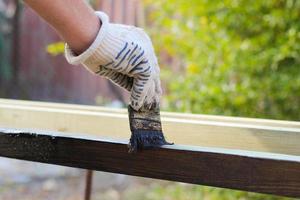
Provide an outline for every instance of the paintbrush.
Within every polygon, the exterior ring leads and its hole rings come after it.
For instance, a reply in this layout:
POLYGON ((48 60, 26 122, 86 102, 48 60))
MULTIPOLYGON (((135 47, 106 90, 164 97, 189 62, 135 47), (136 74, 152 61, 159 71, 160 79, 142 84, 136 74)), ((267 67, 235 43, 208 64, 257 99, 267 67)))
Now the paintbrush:
POLYGON ((128 108, 129 120, 130 125, 131 135, 130 141, 128 145, 130 153, 135 152, 139 150, 155 148, 159 147, 163 145, 170 145, 174 144, 166 141, 164 135, 162 131, 162 126, 160 116, 160 109, 158 104, 155 104, 150 107, 152 108, 147 108, 144 106, 138 111, 134 110, 129 104, 128 108))

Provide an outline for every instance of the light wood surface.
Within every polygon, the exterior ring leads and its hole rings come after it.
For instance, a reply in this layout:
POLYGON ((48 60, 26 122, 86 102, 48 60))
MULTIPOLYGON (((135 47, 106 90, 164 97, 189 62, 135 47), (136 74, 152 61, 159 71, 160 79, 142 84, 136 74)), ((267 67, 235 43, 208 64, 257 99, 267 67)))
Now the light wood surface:
MULTIPOLYGON (((162 111, 161 114, 164 117, 175 117, 179 119, 192 119, 208 121, 228 122, 252 124, 255 125, 263 125, 276 126, 294 128, 300 128, 300 121, 290 121, 280 120, 260 119, 254 118, 236 117, 222 116, 212 115, 196 114, 186 113, 166 112, 162 111)), ((16 105, 20 105, 40 107, 58 108, 69 109, 84 110, 82 111, 107 112, 112 113, 127 114, 127 109, 112 108, 100 106, 94 106, 75 104, 58 103, 52 102, 36 101, 18 100, 6 99, 0 98, 0 104, 16 105)))
MULTIPOLYGON (((300 156, 300 122, 295 122, 274 120, 254 119, 216 116, 187 114, 162 112, 163 130, 168 140, 179 144, 236 149, 269 152, 295 155, 300 156)), ((0 126, 14 128, 30 128, 71 133, 79 133, 105 137, 128 139, 130 135, 127 112, 126 109, 114 109, 95 106, 88 106, 68 104, 38 102, 14 100, 0 99, 0 126)))

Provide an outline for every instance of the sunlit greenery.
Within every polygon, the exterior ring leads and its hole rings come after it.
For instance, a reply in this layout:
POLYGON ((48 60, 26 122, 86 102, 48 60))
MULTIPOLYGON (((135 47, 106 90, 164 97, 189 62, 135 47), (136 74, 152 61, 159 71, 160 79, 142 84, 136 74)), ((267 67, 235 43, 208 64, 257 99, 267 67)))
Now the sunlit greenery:
POLYGON ((144 0, 147 11, 148 32, 150 32, 160 57, 160 63, 163 69, 162 75, 167 86, 167 93, 165 101, 167 109, 186 112, 255 117, 300 120, 300 111, 300 1, 294 0, 269 0, 265 1, 229 0, 218 1, 214 0, 144 0))
POLYGON ((139 199, 148 200, 249 200, 289 200, 289 198, 276 197, 269 195, 259 195, 255 193, 248 193, 240 191, 234 190, 228 190, 216 188, 183 184, 177 183, 165 185, 159 184, 153 184, 146 186, 141 186, 138 188, 132 188, 131 190, 127 190, 124 195, 125 199, 136 200, 141 200, 139 199))
POLYGON ((64 51, 64 43, 62 42, 58 42, 50 44, 46 47, 46 50, 50 55, 55 56, 63 53, 64 51))
MULTIPOLYGON (((164 98, 164 108, 173 111, 266 118, 300 120, 300 1, 294 0, 270 0, 264 1, 256 0, 252 1, 242 0, 158 0, 144 0, 147 17, 147 30, 151 36, 160 59, 163 81, 166 87, 164 98)), ((145 199, 156 199, 196 200, 201 199, 210 200, 232 200, 236 199, 251 200, 274 200, 283 198, 229 190, 197 186, 191 187, 182 186, 175 183, 167 187, 158 187, 153 190, 144 190, 140 195, 145 199)))

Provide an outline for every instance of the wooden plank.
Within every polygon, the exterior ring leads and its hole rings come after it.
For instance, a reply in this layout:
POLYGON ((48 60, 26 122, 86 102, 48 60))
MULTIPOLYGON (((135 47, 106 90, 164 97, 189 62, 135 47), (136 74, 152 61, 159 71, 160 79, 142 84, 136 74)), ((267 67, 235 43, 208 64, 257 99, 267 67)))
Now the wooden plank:
POLYGON ((124 0, 114 0, 113 8, 114 12, 113 21, 116 23, 124 23, 123 13, 124 9, 123 9, 124 7, 123 2, 124 4, 124 0))
MULTIPOLYGON (((162 117, 171 117, 181 119, 185 119, 200 120, 207 121, 226 122, 244 124, 260 125, 273 126, 293 128, 300 128, 300 122, 298 121, 273 120, 268 119, 248 118, 242 117, 238 117, 220 116, 214 115, 196 114, 186 113, 166 112, 162 111, 161 113, 162 117)), ((87 105, 59 103, 52 102, 36 101, 20 100, 6 99, 0 98, 0 104, 17 105, 21 105, 39 107, 55 108, 62 109, 67 109, 87 111, 96 112, 105 112, 123 114, 127 114, 127 110, 118 108, 112 108, 100 106, 95 106, 87 105)))
POLYGON ((136 15, 135 8, 137 4, 138 3, 134 0, 127 0, 125 6, 126 6, 125 9, 126 15, 124 16, 126 20, 125 23, 129 25, 135 25, 135 19, 136 15))
MULTIPOLYGON (((248 120, 244 118, 239 120, 234 118, 211 117, 207 116, 208 120, 203 116, 189 114, 188 116, 175 113, 163 113, 162 118, 164 131, 168 139, 178 144, 196 145, 201 146, 227 148, 269 152, 296 155, 300 155, 300 133, 299 122, 289 122, 270 120, 248 120)), ((120 138, 127 139, 130 134, 128 123, 127 110, 110 109, 92 106, 84 106, 61 104, 19 101, 7 100, 0 100, 0 126, 4 127, 27 128, 33 128, 56 131, 69 132, 81 132, 101 136, 108 136, 114 138, 120 138)))
POLYGON ((90 138, 68 137, 55 132, 41 133, 35 131, 31 131, 4 129, 0 129, 0 156, 19 159, 60 165, 87 169, 96 170, 153 178, 197 184, 234 189, 286 196, 291 197, 300 197, 300 157, 278 154, 232 150, 175 145, 153 150, 144 151, 133 154, 128 154, 126 142, 103 140, 90 138))
POLYGON ((100 10, 101 10, 107 13, 111 20, 112 20, 114 16, 113 9, 113 1, 115 0, 101 0, 101 6, 100 10))

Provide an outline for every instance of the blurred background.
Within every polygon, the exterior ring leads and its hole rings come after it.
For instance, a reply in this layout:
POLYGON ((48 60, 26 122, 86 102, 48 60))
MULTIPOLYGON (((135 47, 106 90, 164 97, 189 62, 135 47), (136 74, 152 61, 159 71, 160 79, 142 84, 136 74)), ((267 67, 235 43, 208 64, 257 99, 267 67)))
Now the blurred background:
MULTIPOLYGON (((112 21, 144 27, 152 38, 159 61, 164 92, 162 110, 181 112, 289 120, 300 121, 300 0, 256 0, 250 1, 242 0, 94 0, 89 2, 95 9, 107 12, 112 21)), ((63 56, 63 44, 54 31, 31 10, 20 1, 14 0, 0 0, 0 98, 7 98, 96 105, 115 107, 124 107, 128 99, 128 94, 103 78, 91 74, 81 67, 68 65, 63 56)), ((85 171, 81 170, 0 158, 0 200, 31 199, 83 199, 85 171)), ((168 200, 192 200, 196 199, 213 200, 240 199, 238 200, 259 199, 265 200, 288 199, 272 196, 163 181, 97 172, 94 178, 92 199, 100 199, 121 200, 125 199, 168 200)))

